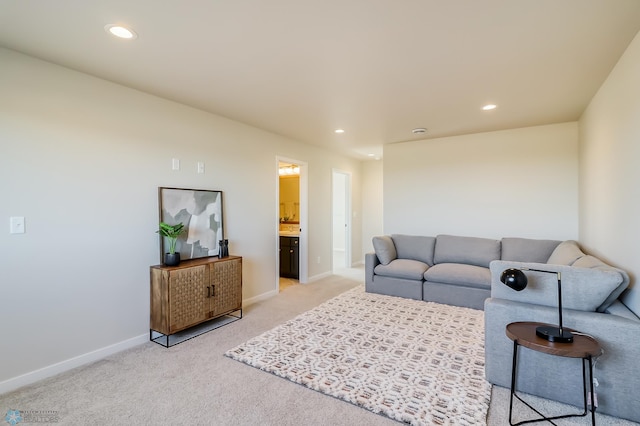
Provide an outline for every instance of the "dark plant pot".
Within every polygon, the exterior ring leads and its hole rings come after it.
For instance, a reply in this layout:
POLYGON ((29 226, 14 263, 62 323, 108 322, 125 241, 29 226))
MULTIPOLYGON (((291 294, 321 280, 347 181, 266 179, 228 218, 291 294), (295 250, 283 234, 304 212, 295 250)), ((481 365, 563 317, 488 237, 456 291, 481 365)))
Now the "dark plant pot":
POLYGON ((218 257, 221 258, 228 257, 229 255, 228 243, 228 239, 224 239, 226 240, 219 240, 219 252, 218 257))
POLYGON ((164 258, 164 264, 167 266, 175 266, 179 264, 180 262, 180 253, 177 252, 172 254, 170 253, 165 253, 164 258))

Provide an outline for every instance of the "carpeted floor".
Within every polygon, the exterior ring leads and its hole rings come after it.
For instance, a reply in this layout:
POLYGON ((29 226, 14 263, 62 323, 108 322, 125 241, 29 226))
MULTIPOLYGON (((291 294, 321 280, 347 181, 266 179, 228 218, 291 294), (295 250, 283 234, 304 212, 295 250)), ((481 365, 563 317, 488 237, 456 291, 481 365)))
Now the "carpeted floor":
MULTIPOLYGON (((349 271, 349 276, 333 276, 305 285, 294 285, 272 298, 245 308, 243 319, 168 349, 150 342, 7 394, 0 395, 0 415, 2 419, 10 409, 27 411, 54 412, 60 425, 350 425, 398 425, 396 421, 243 364, 224 356, 225 352, 362 283, 363 270, 349 271)), ((509 390, 494 386, 487 422, 490 426, 507 425, 509 390)), ((637 424, 597 414, 597 423, 603 426, 629 426, 637 424)), ((545 409, 552 413, 567 407, 549 401, 539 400, 545 409)), ((557 422, 561 425, 582 425, 588 423, 585 418, 557 422)), ((517 413, 527 414, 522 408, 517 413)))

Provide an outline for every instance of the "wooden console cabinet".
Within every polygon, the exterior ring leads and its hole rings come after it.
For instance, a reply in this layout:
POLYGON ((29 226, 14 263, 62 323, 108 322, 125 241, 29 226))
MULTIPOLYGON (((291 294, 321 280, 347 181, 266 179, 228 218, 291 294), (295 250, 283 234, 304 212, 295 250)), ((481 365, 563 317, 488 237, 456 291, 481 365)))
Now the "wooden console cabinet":
MULTIPOLYGON (((223 316, 230 316, 234 320, 242 318, 242 258, 238 256, 230 256, 223 258, 211 257, 184 261, 176 266, 155 265, 150 268, 151 287, 150 292, 150 339, 167 347, 218 327, 204 327, 194 334, 185 332, 189 328, 223 316), (173 336, 184 331, 183 338, 173 336), (240 311, 240 317, 230 314, 240 311)), ((220 326, 233 321, 226 321, 220 326)))

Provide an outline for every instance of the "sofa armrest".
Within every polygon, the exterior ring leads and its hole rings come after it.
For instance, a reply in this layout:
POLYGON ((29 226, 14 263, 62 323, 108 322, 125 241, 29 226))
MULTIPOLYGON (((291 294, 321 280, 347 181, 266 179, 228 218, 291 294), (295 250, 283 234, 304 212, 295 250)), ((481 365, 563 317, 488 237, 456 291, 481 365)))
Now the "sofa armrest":
POLYGON ((373 282, 374 272, 374 268, 381 263, 380 262, 375 252, 365 253, 365 287, 367 288, 373 282))
POLYGON ((505 269, 512 268, 522 269, 527 268, 561 273, 562 287, 562 302, 565 309, 593 312, 602 310, 610 295, 625 283, 625 276, 613 268, 609 270, 576 267, 563 265, 518 262, 497 260, 490 263, 491 277, 491 297, 520 302, 558 308, 558 294, 557 275, 530 271, 525 271, 528 281, 527 287, 523 290, 518 292, 503 284, 500 280, 500 276, 505 269))

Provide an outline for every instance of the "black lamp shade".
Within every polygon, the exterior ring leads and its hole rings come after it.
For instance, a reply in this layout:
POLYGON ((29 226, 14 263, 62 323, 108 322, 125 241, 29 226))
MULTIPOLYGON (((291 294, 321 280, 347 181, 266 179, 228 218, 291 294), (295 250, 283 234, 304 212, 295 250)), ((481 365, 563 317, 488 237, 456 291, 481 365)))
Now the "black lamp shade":
POLYGON ((500 280, 503 283, 514 290, 521 291, 526 288, 528 282, 525 274, 519 269, 511 268, 504 270, 501 275, 500 280))

